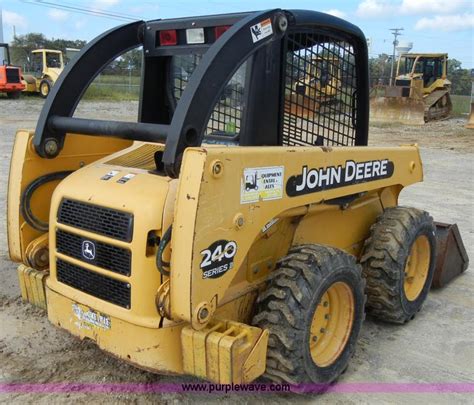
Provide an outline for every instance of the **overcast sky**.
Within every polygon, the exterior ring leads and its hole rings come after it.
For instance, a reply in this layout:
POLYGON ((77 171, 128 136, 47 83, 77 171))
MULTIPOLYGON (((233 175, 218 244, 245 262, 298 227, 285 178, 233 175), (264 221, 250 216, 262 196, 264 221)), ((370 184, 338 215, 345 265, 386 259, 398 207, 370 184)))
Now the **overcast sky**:
MULTIPOLYGON (((140 1, 122 0, 41 0, 49 5, 56 4, 68 7, 84 7, 148 20, 153 19, 233 12, 274 8, 301 9, 312 9, 333 14, 348 20, 361 27, 367 37, 371 39, 371 56, 375 56, 383 52, 391 53, 393 39, 388 28, 405 28, 399 41, 410 41, 414 43, 413 51, 422 52, 448 52, 450 57, 460 60, 465 68, 473 68, 474 0, 310 0, 189 0, 140 1)), ((13 26, 15 26, 17 35, 32 32, 42 32, 46 37, 90 40, 107 29, 125 22, 114 19, 82 14, 38 5, 42 1, 34 0, 0 0, 0 7, 3 11, 4 39, 9 42, 12 38, 13 26)))

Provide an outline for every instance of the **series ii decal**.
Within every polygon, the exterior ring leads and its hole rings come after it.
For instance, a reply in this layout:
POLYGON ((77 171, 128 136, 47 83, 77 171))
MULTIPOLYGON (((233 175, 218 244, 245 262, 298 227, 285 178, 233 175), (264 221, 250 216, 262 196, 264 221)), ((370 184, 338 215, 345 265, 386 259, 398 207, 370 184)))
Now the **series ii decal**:
POLYGON ((237 251, 237 245, 235 241, 219 240, 212 243, 208 248, 201 251, 200 253, 203 257, 200 266, 203 273, 203 279, 212 278, 217 278, 223 276, 228 271, 232 269, 234 265, 234 258, 237 251))
POLYGON ((357 162, 350 160, 346 161, 344 166, 341 165, 322 168, 313 168, 309 169, 308 166, 303 166, 301 174, 290 177, 286 184, 286 192, 288 196, 293 197, 330 189, 336 188, 388 178, 392 177, 394 170, 394 166, 393 162, 387 159, 381 160, 374 160, 363 162, 357 162))

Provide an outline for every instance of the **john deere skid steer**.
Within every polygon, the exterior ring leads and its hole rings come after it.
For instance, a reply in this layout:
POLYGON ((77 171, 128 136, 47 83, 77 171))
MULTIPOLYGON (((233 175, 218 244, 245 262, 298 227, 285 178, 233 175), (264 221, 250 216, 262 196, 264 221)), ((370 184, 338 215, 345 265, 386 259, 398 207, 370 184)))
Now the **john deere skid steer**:
POLYGON ((426 122, 449 117, 452 110, 452 104, 450 96, 451 83, 447 78, 447 54, 425 54, 407 53, 400 55, 397 66, 397 73, 394 86, 376 87, 372 90, 371 105, 371 120, 377 122, 395 122, 412 125, 422 125, 426 122))
MULTIPOLYGON (((286 11, 277 9, 260 12, 135 22, 111 30, 89 43, 65 69, 46 101, 35 131, 17 132, 11 164, 8 200, 8 237, 11 259, 20 263, 18 270, 24 299, 46 308, 50 322, 78 337, 94 341, 100 348, 136 366, 162 373, 189 374, 222 383, 247 383, 261 376, 295 384, 332 382, 344 371, 355 349, 365 312, 388 322, 403 323, 413 318, 424 302, 433 277, 436 249, 435 226, 426 211, 398 206, 398 195, 404 187, 423 180, 422 165, 417 147, 367 148, 369 104, 367 47, 363 33, 356 26, 335 17, 312 11, 286 11), (143 46, 143 70, 137 123, 73 118, 75 107, 94 77, 119 54, 143 46), (306 115, 301 108, 287 108, 297 58, 318 65, 320 55, 339 60, 343 70, 343 85, 338 87, 338 109, 306 115)), ((309 75, 318 70, 309 68, 299 72, 309 75)))

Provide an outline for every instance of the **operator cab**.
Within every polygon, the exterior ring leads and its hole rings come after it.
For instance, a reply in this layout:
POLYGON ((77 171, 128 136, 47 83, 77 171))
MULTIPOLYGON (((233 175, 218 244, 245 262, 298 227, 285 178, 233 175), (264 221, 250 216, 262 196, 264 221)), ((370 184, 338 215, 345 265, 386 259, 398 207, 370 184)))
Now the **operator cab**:
POLYGON ((329 15, 311 11, 284 11, 278 9, 254 13, 230 14, 132 23, 110 31, 87 45, 73 62, 68 65, 56 84, 39 120, 34 141, 37 152, 44 157, 55 157, 61 150, 66 132, 106 136, 167 144, 157 162, 157 170, 164 167, 166 175, 177 177, 182 154, 187 147, 210 143, 245 146, 354 146, 367 144, 368 124, 368 76, 366 40, 361 31, 350 23, 329 15), (109 62, 128 50, 143 46, 143 64, 137 124, 96 120, 88 123, 72 117, 77 103, 89 84, 109 62), (316 89, 300 94, 298 82, 306 83, 316 89), (324 81, 324 91, 315 91, 322 86, 324 81))

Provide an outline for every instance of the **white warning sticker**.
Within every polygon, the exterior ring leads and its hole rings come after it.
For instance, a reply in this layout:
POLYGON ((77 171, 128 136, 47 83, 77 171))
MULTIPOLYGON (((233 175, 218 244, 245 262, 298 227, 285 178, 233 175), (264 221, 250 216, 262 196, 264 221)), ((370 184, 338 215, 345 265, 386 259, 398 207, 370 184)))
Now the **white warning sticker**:
POLYGON ((250 27, 251 34, 252 38, 254 44, 255 43, 273 34, 272 26, 270 18, 267 19, 257 24, 250 27))
POLYGON ((243 174, 241 181, 241 204, 270 200, 279 199, 283 198, 283 190, 284 166, 277 166, 275 167, 245 168, 243 174))

